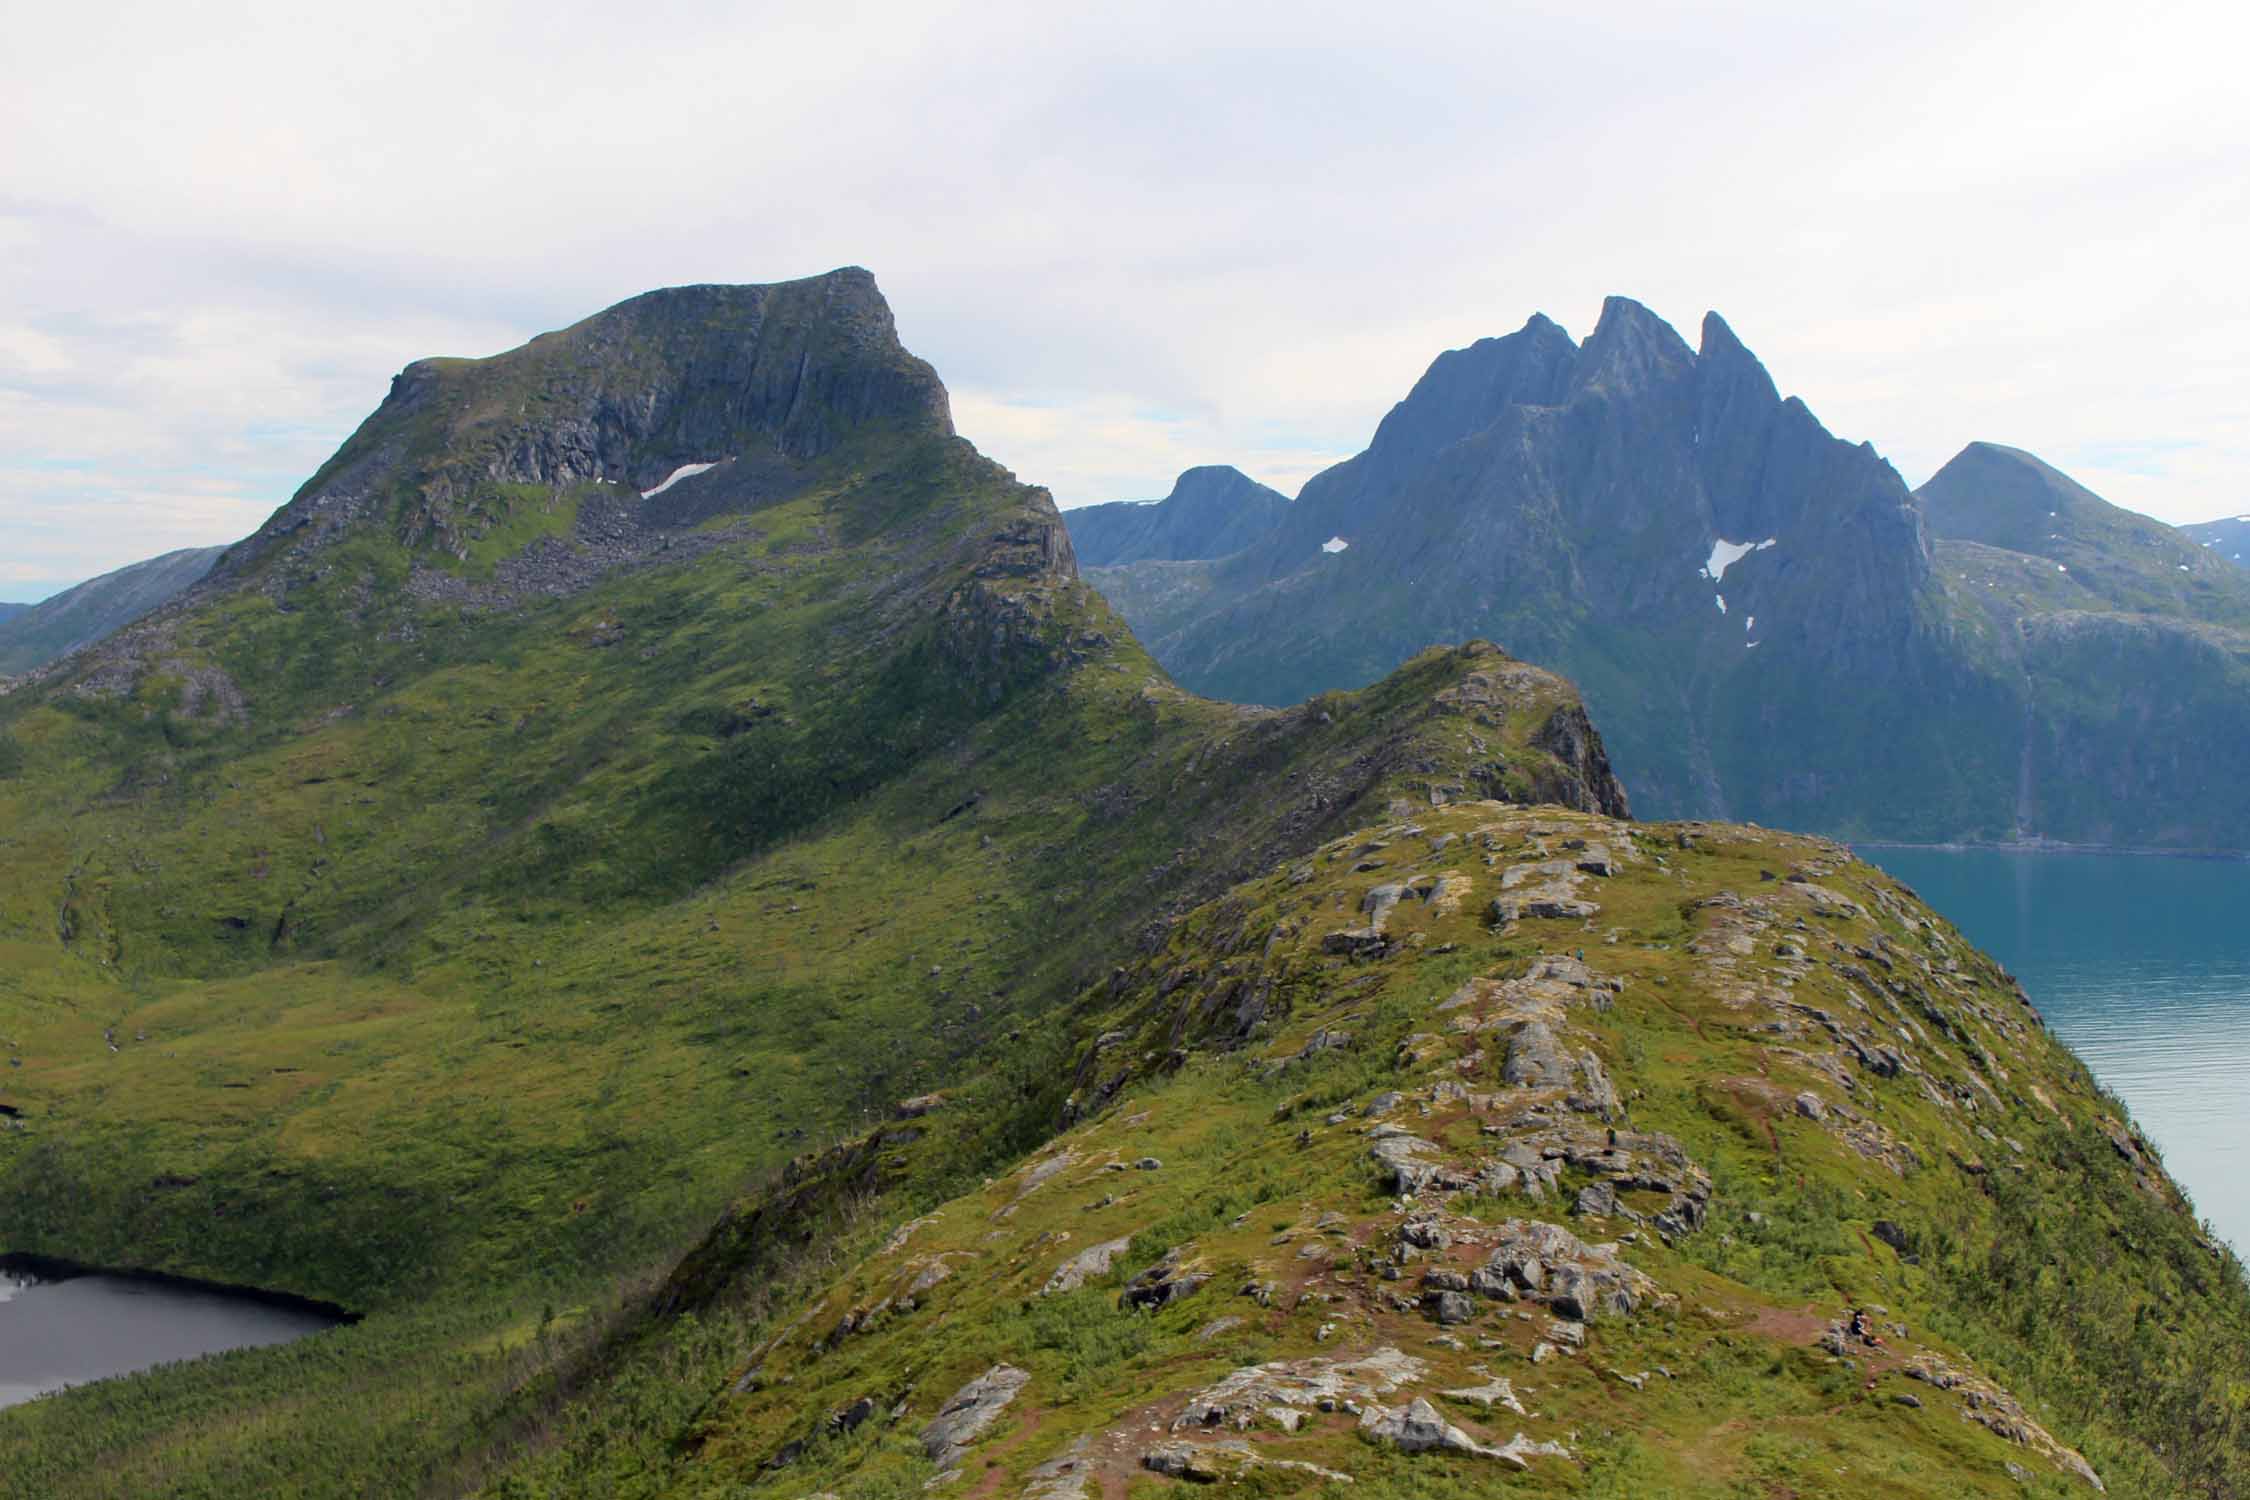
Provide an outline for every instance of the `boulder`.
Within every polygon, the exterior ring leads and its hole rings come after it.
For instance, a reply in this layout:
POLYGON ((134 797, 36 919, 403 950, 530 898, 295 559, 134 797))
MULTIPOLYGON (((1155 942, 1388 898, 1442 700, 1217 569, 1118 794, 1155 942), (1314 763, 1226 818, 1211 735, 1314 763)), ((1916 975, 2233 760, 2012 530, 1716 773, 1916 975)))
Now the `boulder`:
POLYGON ((963 1386, 922 1430, 921 1440, 925 1456, 944 1470, 954 1468, 972 1444, 996 1421, 1000 1414, 1029 1381, 1029 1373, 1006 1364, 996 1365, 963 1386))
POLYGON ((1448 1421, 1426 1400, 1418 1397, 1403 1406, 1389 1409, 1374 1407, 1361 1413, 1360 1431, 1377 1441, 1387 1442, 1408 1453, 1441 1452, 1489 1459, 1519 1471, 1528 1469, 1531 1455, 1567 1456, 1567 1450, 1554 1443, 1533 1443, 1521 1433, 1504 1446, 1487 1445, 1448 1421))
POLYGON ((1130 1247, 1130 1237, 1120 1237, 1091 1247, 1070 1258, 1059 1265, 1042 1288, 1042 1295, 1055 1295, 1076 1290, 1091 1280, 1107 1274, 1115 1258, 1130 1247))

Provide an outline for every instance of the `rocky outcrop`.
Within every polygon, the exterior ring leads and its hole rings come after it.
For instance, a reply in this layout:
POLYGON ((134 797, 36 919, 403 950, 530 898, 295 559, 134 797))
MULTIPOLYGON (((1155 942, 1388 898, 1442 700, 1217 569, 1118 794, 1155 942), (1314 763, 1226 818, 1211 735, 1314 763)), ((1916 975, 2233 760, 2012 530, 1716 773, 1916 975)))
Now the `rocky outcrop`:
POLYGON ((1506 1445, 1496 1446, 1482 1442, 1448 1421, 1426 1399, 1416 1398, 1402 1406, 1390 1409, 1370 1409, 1361 1415, 1358 1429, 1369 1438, 1411 1454, 1434 1452, 1493 1460, 1515 1470, 1529 1470, 1531 1456, 1546 1455, 1568 1457, 1568 1450, 1556 1443, 1534 1443, 1520 1433, 1506 1445))
POLYGON ((489 520, 475 501, 495 486, 535 486, 554 492, 605 484, 651 497, 688 466, 731 464, 719 482, 749 487, 751 501, 790 487, 796 465, 821 458, 856 433, 880 426, 903 432, 951 433, 949 400, 933 369, 900 346, 892 315, 868 271, 849 267, 805 280, 767 285, 703 285, 652 291, 490 360, 419 360, 395 377, 389 396, 328 465, 216 570, 221 583, 283 551, 321 545, 390 510, 402 541, 454 551, 467 546, 489 520))
POLYGON ((958 1390, 922 1430, 920 1439, 924 1455, 944 1472, 956 1468, 971 1446, 990 1428, 1031 1379, 1025 1371, 1003 1364, 994 1366, 958 1390))

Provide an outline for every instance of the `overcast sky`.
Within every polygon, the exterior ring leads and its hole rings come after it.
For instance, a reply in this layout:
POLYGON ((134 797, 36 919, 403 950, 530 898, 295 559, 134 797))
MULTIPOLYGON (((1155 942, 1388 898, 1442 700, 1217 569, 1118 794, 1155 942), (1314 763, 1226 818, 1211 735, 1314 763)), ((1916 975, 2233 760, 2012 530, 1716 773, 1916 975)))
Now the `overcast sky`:
POLYGON ((237 539, 286 498, 417 356, 492 353, 657 284, 786 279, 856 262, 876 271, 911 346, 939 366, 965 436, 1067 504, 1162 495, 1182 466, 1229 461, 1284 490, 1356 449, 1436 353, 1547 313, 1583 337, 1607 292, 1634 295, 1687 332, 1712 307, 1835 432, 1875 443, 1915 484, 1972 438, 2028 446, 2117 501, 2178 522, 2250 510, 2250 105, 2234 8, 1863 3, 1181 5, 600 3, 177 4, 14 7, 0 110, 0 599, 25 599, 163 549, 237 539))

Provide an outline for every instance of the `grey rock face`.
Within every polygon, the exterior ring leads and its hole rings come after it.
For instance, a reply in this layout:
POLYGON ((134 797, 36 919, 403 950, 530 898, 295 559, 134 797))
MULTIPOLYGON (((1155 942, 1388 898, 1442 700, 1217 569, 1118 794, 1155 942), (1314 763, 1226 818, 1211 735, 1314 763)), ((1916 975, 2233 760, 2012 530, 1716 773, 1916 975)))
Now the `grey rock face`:
POLYGON ((971 1445, 997 1420, 1000 1414, 1030 1380, 1028 1373, 1007 1364, 994 1366, 961 1388, 923 1429, 921 1439, 925 1456, 945 1470, 955 1467, 971 1445))
POLYGON ((458 551, 474 540, 476 521, 463 502, 494 485, 537 485, 559 490, 594 481, 618 487, 619 497, 654 492, 685 465, 726 463, 727 473, 700 476, 667 492, 661 507, 678 527, 698 525, 722 499, 741 507, 790 492, 801 481, 799 469, 868 427, 950 435, 949 400, 933 369, 900 346, 892 316, 869 272, 849 267, 801 281, 766 285, 681 287, 649 292, 490 360, 419 360, 395 377, 389 396, 324 470, 244 544, 231 551, 218 573, 239 575, 275 553, 330 541, 381 512, 393 512, 403 540, 458 551), (394 502, 402 487, 414 497, 402 507, 394 502))
POLYGON ((1043 1295, 1055 1295, 1076 1290, 1090 1280, 1108 1273, 1115 1258, 1130 1247, 1130 1237, 1121 1237, 1094 1246, 1063 1262, 1050 1277, 1042 1289, 1043 1295))
MULTIPOLYGON (((1107 566, 1094 578, 1183 685, 1222 698, 1277 703, 1371 681, 1428 644, 1480 636, 1577 681, 1638 811, 1662 817, 1709 816, 1904 840, 2029 838, 2213 850, 2250 848, 2250 579, 2227 553, 2109 504, 2021 451, 1975 444, 1915 495, 1872 448, 1832 437, 1713 315, 1695 349, 1641 306, 1613 298, 1583 346, 1546 319, 1439 357, 1357 456, 1310 480, 1265 538, 1226 559, 1107 566)), ((1579 917, 1573 900, 1511 901, 1509 916, 1579 917)))

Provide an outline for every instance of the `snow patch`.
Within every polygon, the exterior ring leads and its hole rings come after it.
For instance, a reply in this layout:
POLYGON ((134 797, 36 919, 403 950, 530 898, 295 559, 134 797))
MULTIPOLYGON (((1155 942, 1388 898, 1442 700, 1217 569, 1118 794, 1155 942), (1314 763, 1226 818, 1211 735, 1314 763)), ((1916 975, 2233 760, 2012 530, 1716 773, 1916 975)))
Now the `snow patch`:
POLYGON ((1754 615, 1749 615, 1745 621, 1745 630, 1746 634, 1753 630, 1757 619, 1754 615))
POLYGON ((1726 601, 1723 595, 1716 595, 1715 598, 1718 609, 1723 614, 1727 612, 1728 608, 1726 601))
POLYGON ((654 488, 641 492, 641 498, 648 499, 659 495, 683 480, 703 473, 726 461, 722 459, 708 462, 692 463, 679 466, 654 488))
POLYGON ((1775 546, 1778 539, 1770 538, 1760 542, 1733 542, 1722 538, 1714 542, 1708 559, 1702 571, 1703 575, 1715 581, 1722 581, 1727 569, 1750 553, 1775 546))
POLYGON ((2057 571, 2061 573, 2066 573, 2069 571, 2066 565, 2057 564, 2057 571))
POLYGON ((1321 545, 1321 549, 1325 554, 1336 554, 1348 549, 1350 544, 1344 539, 1339 536, 1333 536, 1321 545))

